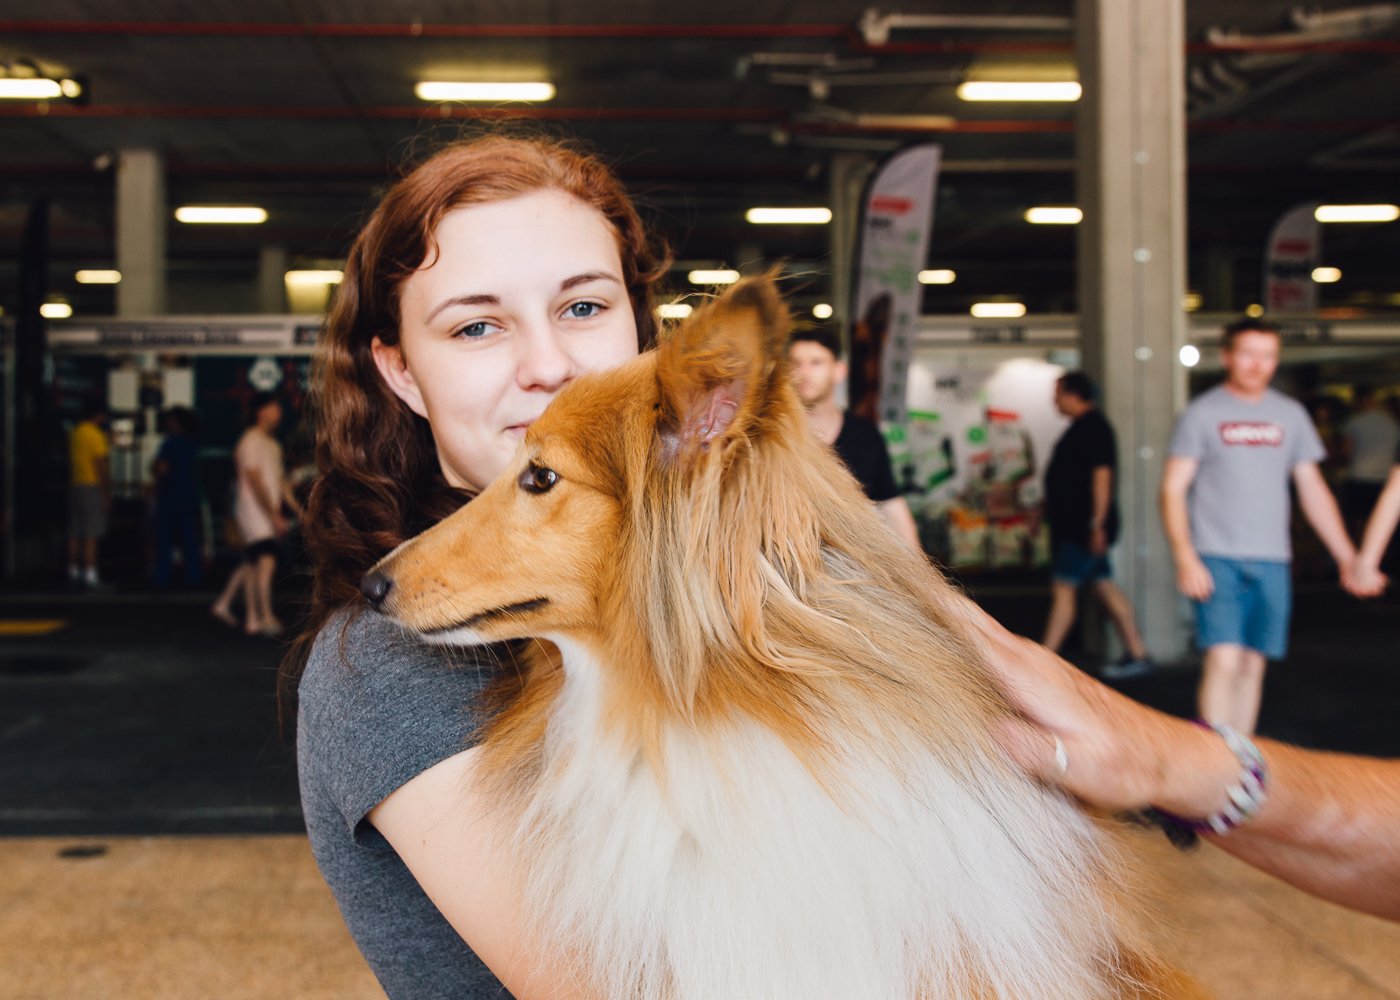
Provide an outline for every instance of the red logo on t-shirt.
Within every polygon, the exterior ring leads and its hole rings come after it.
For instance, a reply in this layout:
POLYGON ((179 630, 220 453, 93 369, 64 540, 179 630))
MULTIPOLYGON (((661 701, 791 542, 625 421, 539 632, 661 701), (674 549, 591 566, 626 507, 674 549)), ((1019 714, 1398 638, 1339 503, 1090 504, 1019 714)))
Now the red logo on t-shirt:
POLYGON ((1265 422, 1227 422, 1220 425, 1221 440, 1225 445, 1264 446, 1278 447, 1284 443, 1284 429, 1281 425, 1265 422))

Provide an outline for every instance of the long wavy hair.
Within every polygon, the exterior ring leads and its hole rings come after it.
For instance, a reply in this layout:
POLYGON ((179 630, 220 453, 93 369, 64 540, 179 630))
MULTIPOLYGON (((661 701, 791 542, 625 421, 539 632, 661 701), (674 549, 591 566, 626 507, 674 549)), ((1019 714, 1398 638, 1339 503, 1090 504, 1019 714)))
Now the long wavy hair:
POLYGON ((358 584, 364 572, 388 551, 470 500, 470 494, 453 488, 443 478, 429 424, 405 405, 384 383, 371 354, 375 337, 390 347, 399 343, 401 291, 407 278, 436 259, 435 232, 446 213, 461 207, 496 202, 543 190, 559 190, 598 210, 614 231, 641 349, 651 346, 657 333, 652 287, 670 266, 669 250, 648 231, 626 189, 613 171, 594 156, 554 138, 490 135, 447 145, 407 173, 387 193, 353 243, 313 363, 310 405, 316 428, 315 456, 320 472, 306 503, 305 537, 314 575, 311 606, 302 631, 283 664, 283 698, 295 689, 316 634, 335 611, 359 600, 358 584))

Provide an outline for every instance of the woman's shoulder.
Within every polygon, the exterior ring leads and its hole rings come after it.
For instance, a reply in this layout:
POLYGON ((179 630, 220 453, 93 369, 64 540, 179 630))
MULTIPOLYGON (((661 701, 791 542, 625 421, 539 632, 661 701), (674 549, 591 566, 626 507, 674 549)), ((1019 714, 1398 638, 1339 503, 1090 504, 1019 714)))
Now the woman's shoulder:
POLYGON ((304 726, 402 734, 406 729, 422 733, 437 726, 460 736, 479 725, 482 695, 504 661, 509 662, 510 650, 497 646, 462 648, 429 644, 385 616, 367 609, 343 609, 330 617, 318 633, 299 683, 300 719, 304 726))

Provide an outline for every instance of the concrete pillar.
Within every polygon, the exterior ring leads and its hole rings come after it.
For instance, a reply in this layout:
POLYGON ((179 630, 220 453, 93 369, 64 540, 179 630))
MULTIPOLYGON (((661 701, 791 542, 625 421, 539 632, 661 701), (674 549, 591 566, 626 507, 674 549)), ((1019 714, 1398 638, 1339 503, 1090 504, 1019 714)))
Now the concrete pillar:
MULTIPOLYGON (((277 246, 264 246, 260 248, 257 275, 257 312, 270 315, 281 314, 288 312, 288 296, 285 277, 288 263, 288 255, 285 247, 277 246)), ((318 305, 324 306, 323 299, 318 305)))
POLYGON ((1187 652, 1188 608, 1176 592, 1174 569, 1162 530, 1157 498, 1165 450, 1175 413, 1185 398, 1186 374, 1175 357, 1185 338, 1185 240, 1184 0, 1075 0, 1076 50, 1083 95, 1078 108, 1077 200, 1085 215, 1079 229, 1079 307, 1084 368, 1103 385, 1104 411, 1117 430, 1120 462, 1119 495, 1124 524, 1117 557, 1117 575, 1133 603, 1149 652, 1165 661, 1187 652))
POLYGON ((1204 311, 1221 312, 1231 312, 1237 309, 1234 298, 1235 256, 1229 249, 1217 247, 1206 251, 1204 285, 1202 292, 1202 307, 1204 311))
POLYGON ((166 308, 166 229, 168 216, 163 158, 159 153, 148 149, 127 149, 118 153, 116 168, 116 265, 123 278, 117 289, 117 312, 122 318, 162 315, 166 308))

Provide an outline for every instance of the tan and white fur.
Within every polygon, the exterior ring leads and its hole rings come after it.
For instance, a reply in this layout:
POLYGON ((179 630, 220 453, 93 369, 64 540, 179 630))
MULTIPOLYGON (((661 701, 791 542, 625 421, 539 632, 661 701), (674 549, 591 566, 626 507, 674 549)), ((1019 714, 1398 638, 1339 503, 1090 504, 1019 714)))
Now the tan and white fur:
POLYGON ((838 460, 811 435, 784 366, 789 317, 771 281, 749 280, 700 310, 657 348, 615 371, 578 378, 531 427, 512 467, 461 511, 397 550, 375 568, 388 592, 381 609, 434 641, 464 646, 531 637, 547 641, 484 734, 483 767, 515 834, 513 849, 526 878, 526 909, 552 955, 577 955, 577 976, 598 995, 619 1000, 817 1000, 1045 1000, 1194 995, 1190 986, 1128 944, 1127 919, 1108 832, 1067 798, 1024 776, 999 749, 993 731, 1012 714, 983 669, 982 652, 960 623, 963 601, 935 569, 891 533, 838 460))

